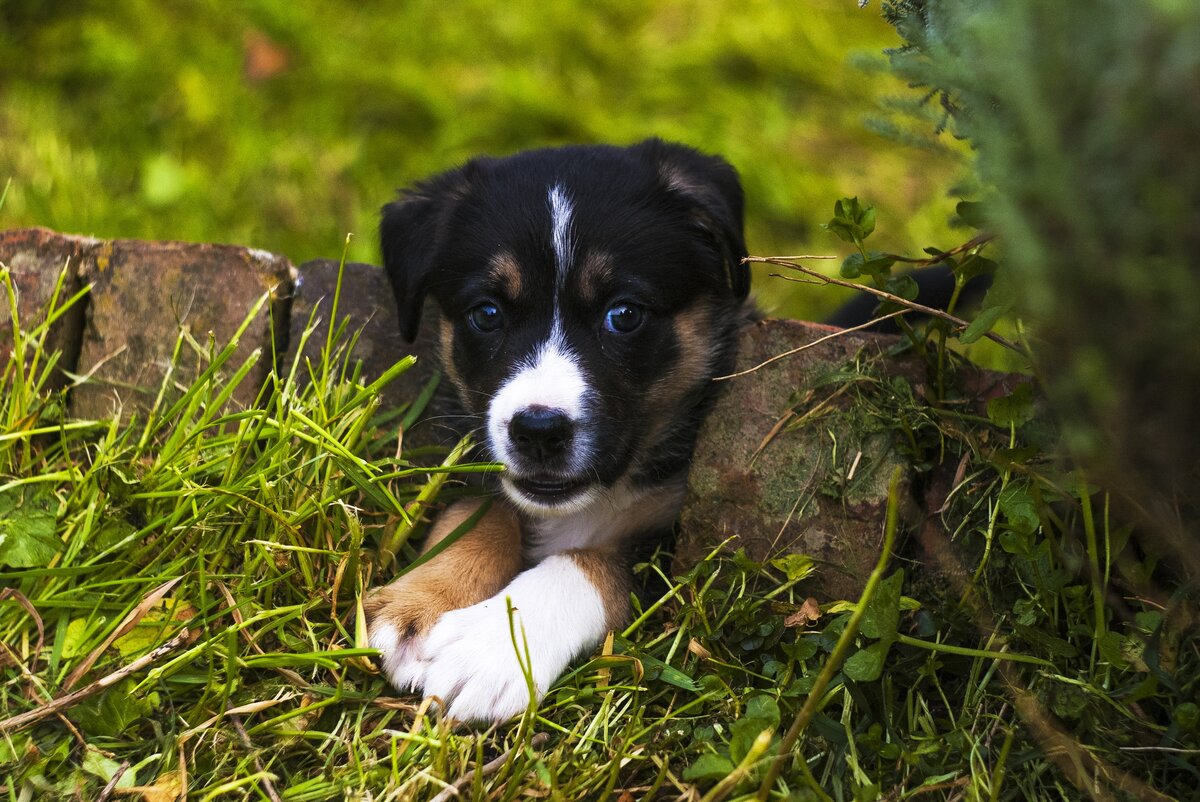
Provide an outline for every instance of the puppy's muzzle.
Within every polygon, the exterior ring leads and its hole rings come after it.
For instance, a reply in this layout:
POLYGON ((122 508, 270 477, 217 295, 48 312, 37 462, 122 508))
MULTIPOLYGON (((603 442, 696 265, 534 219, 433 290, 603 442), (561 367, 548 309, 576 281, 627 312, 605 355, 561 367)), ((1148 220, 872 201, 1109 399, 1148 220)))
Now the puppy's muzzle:
POLYGON ((561 410, 538 406, 531 406, 514 414, 508 426, 510 440, 518 454, 528 461, 542 465, 561 459, 570 450, 574 436, 574 425, 568 415, 561 410))

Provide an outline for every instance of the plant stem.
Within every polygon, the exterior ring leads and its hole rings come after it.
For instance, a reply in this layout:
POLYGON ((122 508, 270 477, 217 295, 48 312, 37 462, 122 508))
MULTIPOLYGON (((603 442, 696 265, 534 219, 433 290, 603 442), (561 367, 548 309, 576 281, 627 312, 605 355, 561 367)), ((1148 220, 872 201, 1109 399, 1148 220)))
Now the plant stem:
POLYGON ((861 620, 883 577, 894 544, 898 518, 900 469, 896 467, 889 482, 888 503, 883 546, 877 563, 869 578, 852 615, 829 658, 818 675, 804 704, 780 744, 778 753, 770 766, 757 794, 757 799, 764 802, 775 784, 800 735, 811 721, 828 686, 846 658, 859 628, 861 620))

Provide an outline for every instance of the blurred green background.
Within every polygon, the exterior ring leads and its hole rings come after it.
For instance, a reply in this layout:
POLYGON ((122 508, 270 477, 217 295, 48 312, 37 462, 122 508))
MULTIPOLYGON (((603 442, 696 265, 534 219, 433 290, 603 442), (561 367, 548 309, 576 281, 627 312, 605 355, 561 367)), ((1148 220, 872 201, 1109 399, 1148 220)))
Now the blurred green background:
MULTIPOLYGON (((755 254, 844 253, 842 245, 820 229, 838 196, 857 195, 879 207, 877 248, 911 251, 927 244, 954 245, 963 234, 947 230, 955 201, 944 193, 960 169, 953 145, 923 152, 872 132, 865 119, 881 113, 881 100, 913 94, 893 77, 855 65, 882 61, 881 51, 900 42, 873 5, 860 10, 854 0, 612 0, 496 3, 492 0, 419 0, 341 4, 259 0, 244 3, 56 0, 0 1, 0 184, 11 179, 0 227, 36 225, 96 236, 231 242, 280 252, 295 261, 339 255, 348 232, 352 260, 379 261, 374 233, 377 211, 399 186, 472 157, 569 142, 632 142, 653 134, 722 154, 740 170, 746 188, 749 247, 755 254)), ((842 298, 833 291, 768 279, 762 272, 757 292, 771 313, 817 318, 842 298)))

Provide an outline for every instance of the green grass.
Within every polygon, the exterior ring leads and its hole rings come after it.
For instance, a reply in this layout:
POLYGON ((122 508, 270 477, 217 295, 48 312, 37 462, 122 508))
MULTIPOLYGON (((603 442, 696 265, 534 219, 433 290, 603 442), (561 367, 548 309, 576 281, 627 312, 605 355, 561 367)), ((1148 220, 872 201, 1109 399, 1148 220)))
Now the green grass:
POLYGON ((378 410, 375 391, 345 360, 346 326, 331 335, 319 364, 291 364, 264 389, 259 410, 231 411, 225 403, 248 366, 231 363, 232 348, 180 338, 177 350, 199 352, 210 366, 190 388, 165 387, 152 414, 130 421, 67 421, 61 392, 48 387, 54 358, 44 350, 46 325, 19 326, 0 383, 0 798, 16 800, 123 798, 172 799, 185 787, 188 799, 434 799, 453 783, 475 799, 836 799, 1055 799, 1102 798, 1187 798, 1195 788, 1200 670, 1194 598, 1150 579, 1164 575, 1108 514, 1104 493, 1056 467, 1048 448, 1054 437, 1021 395, 992 404, 987 417, 929 404, 913 386, 880 380, 866 363, 842 374, 859 421, 889 435, 922 470, 921 484, 942 513, 880 563, 861 600, 824 599, 805 625, 788 626, 806 602, 807 561, 795 558, 757 564, 740 555, 710 557, 679 577, 660 576, 664 595, 639 603, 631 625, 559 681, 540 705, 519 719, 482 731, 452 726, 411 696, 396 696, 372 669, 359 603, 365 590, 395 574, 379 553, 395 551, 406 565, 422 513, 466 490, 441 467, 460 453, 396 453, 397 432, 419 409, 378 410), (781 742, 795 745, 775 763, 781 742))

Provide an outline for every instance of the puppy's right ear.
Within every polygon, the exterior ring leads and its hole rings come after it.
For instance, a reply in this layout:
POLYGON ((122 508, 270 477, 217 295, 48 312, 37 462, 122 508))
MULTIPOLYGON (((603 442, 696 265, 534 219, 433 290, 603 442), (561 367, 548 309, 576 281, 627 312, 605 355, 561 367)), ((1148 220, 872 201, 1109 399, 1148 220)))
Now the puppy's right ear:
POLYGON ((418 331, 424 301, 429 289, 430 275, 444 243, 448 218, 465 191, 465 176, 463 170, 455 170, 421 183, 401 192, 400 197, 381 208, 380 239, 384 268, 395 297, 400 332, 407 343, 414 340, 418 331))

